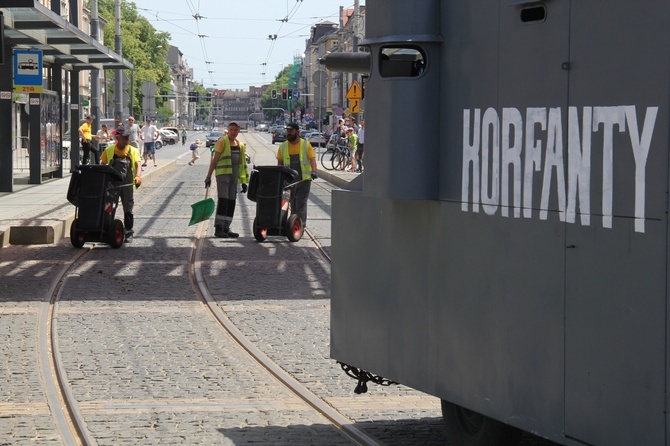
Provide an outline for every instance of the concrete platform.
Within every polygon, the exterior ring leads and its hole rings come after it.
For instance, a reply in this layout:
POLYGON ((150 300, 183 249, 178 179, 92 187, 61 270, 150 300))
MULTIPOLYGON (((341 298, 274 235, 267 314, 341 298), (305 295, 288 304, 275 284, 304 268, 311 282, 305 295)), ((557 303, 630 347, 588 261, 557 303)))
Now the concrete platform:
MULTIPOLYGON (((70 226, 75 216, 75 207, 66 200, 67 192, 70 181, 69 173, 66 177, 47 181, 41 184, 18 184, 15 191, 10 193, 0 193, 0 249, 9 245, 53 244, 58 242, 65 237, 69 237, 70 226)), ((178 164, 176 160, 171 160, 142 173, 142 184, 148 184, 161 173, 176 168, 178 164)))

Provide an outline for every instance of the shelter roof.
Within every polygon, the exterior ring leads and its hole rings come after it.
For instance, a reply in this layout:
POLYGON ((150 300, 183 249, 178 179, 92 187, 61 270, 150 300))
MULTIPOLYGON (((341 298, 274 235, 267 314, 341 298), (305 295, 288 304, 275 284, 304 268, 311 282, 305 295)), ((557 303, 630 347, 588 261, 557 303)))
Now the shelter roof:
POLYGON ((43 5, 37 0, 3 0, 0 10, 3 14, 5 27, 5 45, 10 45, 15 48, 22 48, 42 51, 45 62, 62 64, 65 69, 132 69, 133 65, 121 56, 88 35, 60 16, 43 5))

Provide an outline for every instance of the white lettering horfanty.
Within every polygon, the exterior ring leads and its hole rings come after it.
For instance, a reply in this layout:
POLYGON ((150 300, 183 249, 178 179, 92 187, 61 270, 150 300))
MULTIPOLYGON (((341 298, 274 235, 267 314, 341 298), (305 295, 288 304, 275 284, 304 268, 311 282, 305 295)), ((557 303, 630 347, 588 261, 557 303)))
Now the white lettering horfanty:
POLYGON ((634 227, 636 232, 645 232, 646 166, 659 107, 647 107, 641 133, 639 129, 636 106, 582 107, 581 111, 576 107, 568 107, 567 152, 563 140, 562 108, 528 108, 525 112, 525 123, 523 113, 515 108, 502 108, 502 119, 495 108, 487 108, 482 115, 481 109, 463 109, 462 211, 479 212, 481 206, 487 215, 495 215, 499 209, 503 217, 509 217, 512 208, 514 218, 533 218, 533 209, 539 209, 539 218, 545 221, 548 217, 550 195, 555 194, 557 200, 559 220, 574 224, 578 214, 581 225, 589 226, 591 222, 591 175, 592 133, 602 132, 602 227, 611 228, 613 223, 614 183, 614 131, 629 134, 634 161, 635 194, 634 227), (535 172, 542 172, 542 185, 539 206, 533 206, 533 183, 541 178, 535 172), (567 153, 567 170, 564 157, 567 153))

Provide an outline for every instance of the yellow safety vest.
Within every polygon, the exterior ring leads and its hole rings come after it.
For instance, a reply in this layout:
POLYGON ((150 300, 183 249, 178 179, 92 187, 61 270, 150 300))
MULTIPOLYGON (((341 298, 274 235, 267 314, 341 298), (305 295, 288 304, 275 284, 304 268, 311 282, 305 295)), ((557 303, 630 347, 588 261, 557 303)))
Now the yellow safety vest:
MULTIPOLYGON (((302 179, 307 180, 311 179, 311 175, 312 171, 310 160, 308 158, 307 148, 307 144, 306 140, 301 138, 301 146, 299 152, 299 162, 301 167, 302 179)), ((284 141, 280 147, 281 152, 284 166, 290 167, 290 156, 288 148, 288 141, 284 141)))
MULTIPOLYGON (((230 141, 228 136, 224 136, 220 141, 224 144, 224 148, 220 155, 219 159, 216 166, 215 173, 216 175, 233 174, 232 163, 232 158, 230 141)), ((246 160, 246 147, 243 143, 238 142, 240 149, 240 163, 238 169, 238 181, 244 184, 248 183, 248 174, 246 160)))

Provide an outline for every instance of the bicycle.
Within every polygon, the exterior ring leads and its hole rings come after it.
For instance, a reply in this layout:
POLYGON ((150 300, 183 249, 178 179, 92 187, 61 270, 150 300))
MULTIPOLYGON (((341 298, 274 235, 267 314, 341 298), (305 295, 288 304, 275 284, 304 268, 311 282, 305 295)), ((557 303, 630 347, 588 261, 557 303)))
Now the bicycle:
POLYGON ((348 149, 346 146, 346 142, 339 139, 338 135, 334 134, 331 137, 326 146, 326 151, 321 156, 320 160, 324 169, 329 170, 343 170, 346 164, 342 165, 342 162, 348 162, 350 154, 348 149))
POLYGON ((351 152, 349 148, 345 146, 338 146, 337 152, 334 155, 332 159, 332 166, 333 170, 343 170, 349 165, 351 158, 351 152))
POLYGON ((329 170, 333 170, 332 163, 334 157, 337 149, 337 142, 338 138, 336 134, 333 134, 330 138, 326 145, 326 149, 323 153, 320 158, 320 162, 324 169, 329 170))

